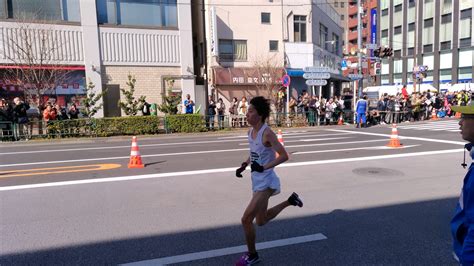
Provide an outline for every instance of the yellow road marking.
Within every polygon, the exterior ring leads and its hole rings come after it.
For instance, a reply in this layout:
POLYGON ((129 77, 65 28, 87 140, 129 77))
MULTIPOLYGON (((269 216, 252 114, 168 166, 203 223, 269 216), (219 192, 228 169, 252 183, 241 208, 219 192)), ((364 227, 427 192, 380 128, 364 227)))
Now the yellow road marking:
POLYGON ((47 168, 41 168, 22 170, 18 170, 0 171, 0 178, 26 176, 52 174, 67 173, 80 172, 100 170, 108 170, 118 168, 122 165, 118 164, 95 164, 97 165, 92 165, 70 166, 61 167, 47 168))

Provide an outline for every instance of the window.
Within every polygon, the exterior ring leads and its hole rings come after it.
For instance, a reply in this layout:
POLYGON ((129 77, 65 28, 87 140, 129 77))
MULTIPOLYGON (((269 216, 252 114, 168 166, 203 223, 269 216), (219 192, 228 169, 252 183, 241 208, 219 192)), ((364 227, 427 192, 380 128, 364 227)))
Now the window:
POLYGON ((342 13, 341 17, 341 21, 344 21, 345 17, 342 13))
POLYGON ((409 0, 409 8, 414 7, 415 7, 415 4, 416 6, 415 0, 409 0))
POLYGON ((469 9, 467 8, 472 8, 474 5, 472 1, 473 0, 460 0, 459 6, 460 10, 469 9))
POLYGON ((294 41, 297 42, 306 42, 306 16, 301 16, 295 15, 294 18, 294 41))
POLYGON ((268 13, 262 12, 261 15, 261 22, 262 24, 266 23, 266 24, 270 23, 270 13, 268 13))
POLYGON ((444 14, 450 13, 452 8, 452 0, 441 0, 441 12, 442 16, 444 14))
POLYGON ((440 50, 451 50, 451 41, 444 41, 446 42, 441 42, 440 46, 440 50))
POLYGON ((333 34, 332 43, 331 42, 332 48, 332 50, 336 55, 339 54, 339 36, 335 34, 333 34))
POLYGON ((452 19, 452 18, 451 14, 446 14, 447 15, 443 15, 441 18, 441 23, 443 24, 450 23, 452 19))
POLYGON ((219 42, 219 56, 220 60, 225 61, 246 61, 247 59, 247 41, 245 40, 228 40, 220 39, 219 42))
POLYGON ((400 26, 396 27, 394 29, 394 34, 401 34, 402 32, 402 27, 400 26))
POLYGON ((270 40, 269 43, 269 50, 272 51, 278 51, 278 41, 276 40, 270 40))
POLYGON ((408 48, 407 51, 407 56, 411 56, 414 55, 414 48, 408 48))
POLYGON ((79 1, 75 0, 44 0, 40 1, 34 0, 17 0, 13 1, 5 0, 0 0, 0 17, 18 19, 56 21, 69 21, 80 22, 80 10, 79 1))
POLYGON ((135 26, 167 27, 178 27, 177 14, 177 0, 96 0, 98 20, 99 24, 111 24, 135 26))
POLYGON ((408 26, 408 31, 414 31, 415 29, 415 23, 410 23, 408 26))
POLYGON ((423 48, 423 52, 425 53, 429 53, 433 52, 433 45, 431 44, 426 44, 428 45, 424 45, 423 48))
POLYGON ((321 47, 327 50, 328 50, 327 47, 328 35, 328 31, 327 27, 322 24, 320 24, 320 43, 319 41, 320 47, 321 47))
POLYGON ((434 8, 435 8, 434 4, 434 0, 425 0, 425 3, 423 7, 423 18, 425 19, 432 18, 434 15, 434 8))
POLYGON ((459 27, 459 31, 460 39, 469 38, 471 37, 472 23, 472 19, 470 18, 466 18, 468 19, 461 19, 460 22, 459 27))
POLYGON ((337 1, 335 1, 334 4, 335 7, 339 7, 339 2, 337 1))
POLYGON ((382 9, 382 16, 387 16, 388 14, 388 9, 384 9, 383 11, 382 9))
POLYGON ((430 19, 426 19, 424 22, 424 26, 425 28, 432 27, 433 25, 433 20, 432 18, 430 19))
POLYGON ((381 33, 381 36, 384 37, 388 37, 388 28, 387 30, 383 30, 381 33))
POLYGON ((343 0, 340 4, 340 7, 343 8, 345 7, 345 3, 343 0))
POLYGON ((469 18, 472 17, 472 10, 470 9, 466 10, 461 11, 460 18, 461 19, 469 18))
POLYGON ((402 11, 402 4, 400 4, 394 7, 395 12, 399 12, 402 11))

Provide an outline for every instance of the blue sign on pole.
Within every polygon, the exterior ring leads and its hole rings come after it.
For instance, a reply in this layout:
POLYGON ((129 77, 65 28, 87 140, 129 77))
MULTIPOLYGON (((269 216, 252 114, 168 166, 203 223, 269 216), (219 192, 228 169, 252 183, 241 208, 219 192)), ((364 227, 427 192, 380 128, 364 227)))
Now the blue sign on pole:
POLYGON ((282 79, 282 85, 285 87, 289 87, 291 80, 290 76, 286 74, 282 77, 281 81, 282 79))
POLYGON ((347 69, 347 64, 346 60, 342 60, 341 63, 341 69, 343 70, 347 69))
MULTIPOLYGON (((377 11, 374 7, 374 9, 371 9, 371 42, 372 44, 376 44, 377 42, 377 11)), ((373 57, 373 51, 371 51, 371 57, 373 57)))

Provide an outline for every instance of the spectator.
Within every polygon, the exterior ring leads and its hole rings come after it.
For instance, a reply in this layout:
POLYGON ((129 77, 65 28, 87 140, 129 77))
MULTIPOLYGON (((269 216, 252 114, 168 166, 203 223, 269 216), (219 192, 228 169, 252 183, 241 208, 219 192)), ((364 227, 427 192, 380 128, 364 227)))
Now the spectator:
POLYGON ((238 107, 239 103, 237 98, 235 97, 233 97, 231 104, 230 102, 229 112, 231 120, 231 125, 232 127, 236 127, 238 124, 238 117, 237 119, 238 113, 238 107))
POLYGON ((212 130, 214 129, 214 125, 216 112, 216 104, 212 98, 213 97, 209 97, 208 114, 208 128, 212 130))
POLYGON ((190 93, 186 95, 186 100, 184 100, 185 114, 193 114, 194 112, 194 103, 191 99, 190 93))
POLYGON ((7 137, 7 139, 11 139, 13 135, 12 130, 13 114, 11 106, 8 104, 6 100, 2 98, 1 100, 0 98, 0 127, 2 130, 2 139, 6 139, 4 138, 7 137))
POLYGON ((247 126, 246 116, 248 108, 248 104, 247 100, 245 96, 243 96, 238 106, 238 114, 240 122, 240 126, 243 127, 243 126, 247 126))
POLYGON ((75 103, 73 103, 70 107, 68 111, 68 112, 70 119, 78 119, 79 112, 77 108, 75 103))
POLYGON ((226 107, 224 103, 222 98, 219 98, 217 103, 216 105, 218 117, 218 127, 219 129, 223 129, 224 127, 224 123, 225 109, 226 107))
POLYGON ((145 100, 142 107, 142 111, 141 109, 143 116, 150 116, 151 112, 150 110, 151 104, 150 104, 146 101, 145 100))

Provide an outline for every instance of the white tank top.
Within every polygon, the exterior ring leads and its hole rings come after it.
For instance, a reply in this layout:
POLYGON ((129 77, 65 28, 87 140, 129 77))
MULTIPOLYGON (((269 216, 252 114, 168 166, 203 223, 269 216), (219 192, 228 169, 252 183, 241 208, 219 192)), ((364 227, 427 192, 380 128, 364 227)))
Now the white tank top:
MULTIPOLYGON (((251 163, 256 162, 262 166, 274 160, 275 158, 275 151, 270 147, 266 147, 263 143, 263 135, 264 131, 268 128, 267 124, 263 124, 257 134, 255 139, 252 138, 253 131, 253 127, 249 131, 249 136, 248 136, 250 148, 250 159, 251 163)), ((274 170, 273 169, 268 169, 263 172, 274 170)))
MULTIPOLYGON (((264 131, 268 128, 267 124, 263 124, 261 128, 257 133, 255 140, 252 138, 253 128, 249 129, 248 139, 250 147, 250 162, 256 162, 262 166, 274 160, 275 158, 275 151, 270 147, 264 146, 263 141, 263 135, 264 131)), ((252 183, 252 187, 253 191, 262 191, 266 189, 271 188, 275 190, 274 195, 280 193, 280 182, 278 177, 274 171, 274 168, 270 168, 265 170, 261 173, 255 171, 251 173, 252 183)))

